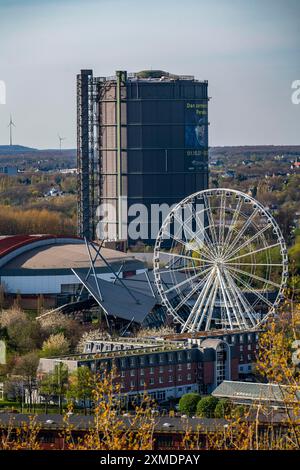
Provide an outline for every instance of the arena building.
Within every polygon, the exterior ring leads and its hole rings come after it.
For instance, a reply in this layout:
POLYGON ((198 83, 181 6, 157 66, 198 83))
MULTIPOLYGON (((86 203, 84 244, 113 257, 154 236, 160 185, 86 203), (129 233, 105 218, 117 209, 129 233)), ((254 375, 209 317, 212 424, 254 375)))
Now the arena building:
MULTIPOLYGON (((7 300, 12 300, 18 296, 24 308, 36 308, 38 297, 43 296, 44 307, 56 307, 74 300, 82 285, 79 278, 73 273, 72 268, 83 275, 90 267, 90 259, 84 240, 77 237, 68 237, 48 235, 16 235, 0 237, 0 284, 7 300)), ((146 271, 144 263, 124 253, 107 248, 102 248, 102 255, 115 272, 119 273, 119 277, 123 278, 142 273, 146 271)), ((97 277, 102 280, 113 281, 115 277, 111 269, 102 259, 98 258, 94 266, 97 277)))

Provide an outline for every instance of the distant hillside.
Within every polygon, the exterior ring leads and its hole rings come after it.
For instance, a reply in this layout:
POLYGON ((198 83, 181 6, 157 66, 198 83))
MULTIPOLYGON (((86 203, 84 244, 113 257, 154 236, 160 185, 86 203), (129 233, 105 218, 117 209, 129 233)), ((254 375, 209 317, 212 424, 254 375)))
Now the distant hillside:
POLYGON ((69 168, 74 168, 76 165, 76 149, 65 149, 61 150, 57 149, 47 149, 43 150, 20 146, 0 146, 0 166, 15 166, 21 171, 52 171, 69 168))
POLYGON ((293 145, 295 146, 287 145, 278 146, 268 145, 263 146, 233 146, 215 147, 211 147, 209 151, 211 157, 215 157, 217 155, 231 156, 242 155, 245 157, 255 154, 259 155, 266 154, 272 155, 276 154, 295 155, 299 155, 300 151, 300 145, 293 145))
POLYGON ((13 146, 7 145, 0 145, 0 155, 16 154, 21 153, 35 152, 37 149, 19 145, 11 145, 13 146))

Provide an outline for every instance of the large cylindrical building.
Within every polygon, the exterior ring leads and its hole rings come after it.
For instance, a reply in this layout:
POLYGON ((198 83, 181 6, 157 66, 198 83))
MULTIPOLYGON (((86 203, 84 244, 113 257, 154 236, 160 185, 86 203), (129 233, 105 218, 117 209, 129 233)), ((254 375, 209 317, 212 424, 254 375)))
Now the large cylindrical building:
POLYGON ((128 75, 126 71, 118 71, 114 77, 94 77, 92 70, 82 70, 77 77, 78 173, 78 234, 90 238, 103 238, 126 242, 130 245, 140 241, 146 244, 153 244, 159 225, 171 206, 190 194, 208 187, 208 81, 199 81, 190 76, 179 76, 160 71, 145 71, 128 75))

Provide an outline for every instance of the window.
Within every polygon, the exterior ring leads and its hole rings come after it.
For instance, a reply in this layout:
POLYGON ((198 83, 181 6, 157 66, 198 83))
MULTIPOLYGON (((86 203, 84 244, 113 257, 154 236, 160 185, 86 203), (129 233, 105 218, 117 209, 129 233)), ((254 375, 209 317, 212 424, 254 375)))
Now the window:
POLYGON ((231 338, 231 343, 234 344, 235 344, 235 339, 236 339, 234 335, 232 335, 231 338))
POLYGON ((240 358, 240 362, 243 362, 244 361, 244 357, 241 353, 240 358))
POLYGON ((159 361, 161 364, 164 360, 164 357, 161 353, 159 356, 159 361))
POLYGON ((248 343, 251 343, 252 341, 252 335, 250 334, 248 334, 248 343))
POLYGON ((144 369, 140 369, 140 375, 142 376, 146 375, 144 373, 144 369))
POLYGON ((125 371, 121 371, 121 377, 124 378, 125 376, 125 371))
POLYGON ((152 376, 150 379, 150 385, 154 385, 154 379, 152 376))
POLYGON ((159 377, 159 384, 162 384, 164 382, 163 377, 159 377))
POLYGON ((171 354, 168 354, 168 361, 171 362, 173 361, 173 354, 169 353, 171 354))
POLYGON ((145 364, 145 359, 146 358, 142 357, 140 359, 140 364, 143 365, 145 364))
POLYGON ((130 387, 133 388, 135 387, 135 381, 131 381, 130 383, 130 387))
POLYGON ((158 442, 159 449, 165 449, 163 448, 169 449, 173 447, 174 447, 173 440, 173 435, 169 435, 165 436, 164 435, 160 436, 160 434, 156 439, 157 444, 158 442))
POLYGON ((169 366, 168 370, 169 372, 173 372, 173 366, 169 366))
POLYGON ((178 375, 178 381, 181 382, 182 380, 182 376, 180 375, 178 375))
POLYGON ((130 372, 130 376, 133 377, 135 376, 135 370, 131 370, 130 372))
POLYGON ((178 361, 181 361, 182 359, 182 354, 180 351, 178 354, 178 361))
POLYGON ((240 352, 244 351, 243 350, 243 345, 240 345, 240 352))
POLYGON ((182 364, 178 364, 178 370, 182 370, 182 364))
POLYGON ((248 351, 251 351, 251 344, 248 344, 248 351))
POLYGON ((187 363, 187 369, 190 370, 191 368, 191 363, 187 363))
POLYGON ((187 380, 189 380, 190 381, 192 377, 191 378, 191 374, 188 374, 187 376, 187 380))
POLYGON ((145 386, 145 380, 143 379, 140 380, 140 385, 141 387, 145 386))
POLYGON ((243 335, 240 335, 239 338, 241 344, 243 344, 244 340, 244 339, 243 335))
POLYGON ((164 369, 163 367, 159 367, 159 373, 163 373, 164 369))
POLYGON ((252 357, 251 358, 251 354, 248 354, 247 358, 248 356, 248 361, 251 361, 252 357))
POLYGON ((154 374, 154 369, 152 366, 150 369, 150 374, 154 374))
POLYGON ((187 353, 187 359, 190 360, 191 358, 191 353, 189 350, 187 353))
POLYGON ((151 356, 149 358, 149 363, 152 364, 154 363, 154 358, 155 357, 151 356))
POLYGON ((55 443, 55 438, 54 434, 47 433, 47 434, 45 433, 44 435, 44 433, 40 435, 40 442, 45 443, 55 443))
POLYGON ((123 367, 124 368, 126 364, 125 359, 121 359, 121 367, 123 367))
POLYGON ((173 381, 173 376, 171 375, 170 374, 168 380, 171 384, 173 381))
POLYGON ((131 358, 130 361, 130 366, 133 367, 135 366, 135 358, 131 358))

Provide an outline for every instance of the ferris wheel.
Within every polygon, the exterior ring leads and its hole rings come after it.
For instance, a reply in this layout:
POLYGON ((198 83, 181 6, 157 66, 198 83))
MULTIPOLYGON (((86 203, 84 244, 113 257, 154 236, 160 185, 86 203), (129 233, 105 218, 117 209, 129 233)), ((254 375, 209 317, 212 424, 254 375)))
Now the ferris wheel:
POLYGON ((213 329, 242 329, 257 328, 280 305, 287 282, 288 270, 288 261, 286 245, 280 229, 271 214, 255 199, 239 191, 228 189, 209 189, 194 194, 186 198, 174 207, 163 222, 156 241, 153 260, 153 269, 156 286, 163 304, 176 322, 180 324, 181 332, 207 331, 213 329))

